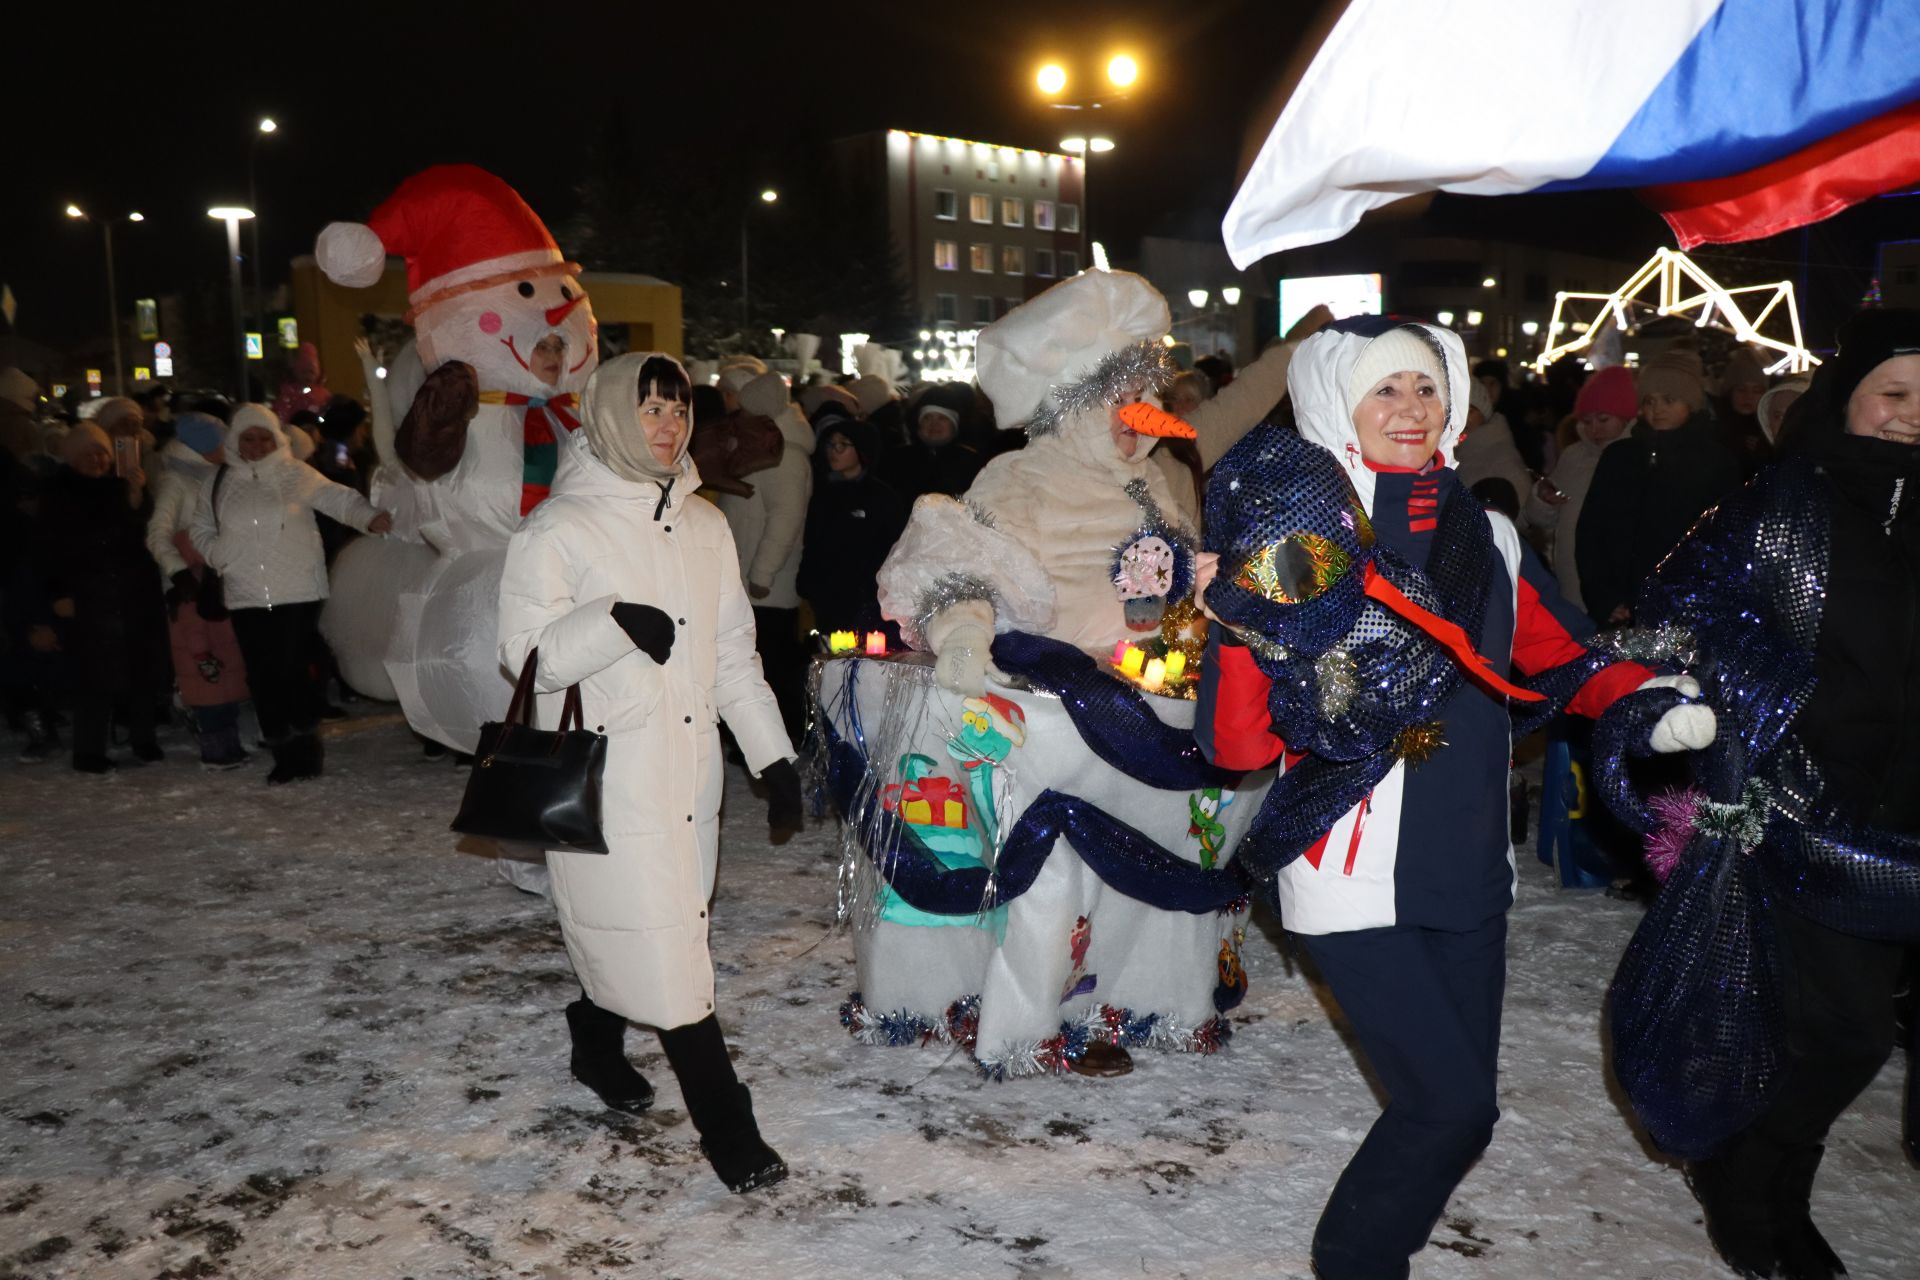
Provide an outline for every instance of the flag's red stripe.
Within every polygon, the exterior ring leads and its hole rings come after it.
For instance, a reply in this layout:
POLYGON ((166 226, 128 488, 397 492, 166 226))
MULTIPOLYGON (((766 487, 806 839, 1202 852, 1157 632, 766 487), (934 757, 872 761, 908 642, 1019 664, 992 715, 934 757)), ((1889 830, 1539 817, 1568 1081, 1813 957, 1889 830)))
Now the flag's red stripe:
POLYGON ((1704 243, 1731 243, 1762 238, 1822 220, 1868 198, 1920 181, 1920 104, 1920 100, 1841 132, 1770 164, 1726 178, 1645 188, 1641 197, 1670 224, 1683 250, 1704 243))

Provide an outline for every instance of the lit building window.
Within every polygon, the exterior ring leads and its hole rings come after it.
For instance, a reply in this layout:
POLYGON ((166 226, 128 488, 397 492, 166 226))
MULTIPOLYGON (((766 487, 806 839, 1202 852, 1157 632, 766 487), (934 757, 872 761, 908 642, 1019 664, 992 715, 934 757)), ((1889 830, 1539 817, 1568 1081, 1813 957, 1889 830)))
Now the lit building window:
POLYGON ((1058 206, 1058 229, 1063 232, 1076 233, 1080 230, 1080 212, 1079 205, 1061 202, 1058 206))
POLYGON ((958 318, 958 308, 957 295, 952 293, 940 293, 935 295, 935 321, 957 324, 958 318))
POLYGON ((1004 226, 1019 227, 1024 225, 1024 200, 1019 197, 1001 197, 1001 219, 1004 226))
POLYGON ((934 244, 933 259, 936 270, 949 271, 958 270, 958 247, 956 242, 947 240, 936 240, 934 244))
POLYGON ((993 254, 991 245, 983 244, 972 244, 970 248, 970 263, 972 271, 978 273, 991 274, 993 270, 993 254))
POLYGON ((1033 275, 1040 278, 1053 278, 1055 273, 1054 252, 1049 249, 1035 249, 1033 256, 1033 275))
POLYGON ((1048 200, 1035 200, 1033 204, 1033 224, 1036 229, 1043 230, 1053 230, 1055 226, 1055 207, 1053 202, 1048 200))
POLYGON ((957 220, 957 192, 951 189, 936 189, 934 196, 934 216, 941 220, 957 220))
POLYGON ((991 224, 993 220, 992 198, 989 194, 973 193, 970 197, 970 220, 977 224, 991 224))
POLYGON ((973 300, 974 304, 974 318, 975 322, 983 325, 992 323, 995 318, 995 300, 989 296, 975 296, 973 300))
POLYGON ((1001 273, 1011 276, 1021 276, 1025 274, 1025 251, 1021 246, 1008 245, 1001 248, 1001 273))

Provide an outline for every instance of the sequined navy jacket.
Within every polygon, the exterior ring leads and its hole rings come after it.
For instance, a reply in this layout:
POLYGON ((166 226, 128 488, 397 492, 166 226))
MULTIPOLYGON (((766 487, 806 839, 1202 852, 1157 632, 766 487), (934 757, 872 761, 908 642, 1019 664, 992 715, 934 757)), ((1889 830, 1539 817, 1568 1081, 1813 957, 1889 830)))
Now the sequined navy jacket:
MULTIPOLYGON (((1416 767, 1401 763, 1279 875, 1278 892, 1286 926, 1297 933, 1322 934, 1401 924, 1467 931, 1509 909, 1515 882, 1508 823, 1507 777, 1512 743, 1507 703, 1470 681, 1460 681, 1440 708, 1446 745, 1416 767)), ((1574 637, 1582 622, 1537 558, 1526 555, 1509 521, 1496 513, 1475 513, 1493 529, 1485 614, 1472 640, 1496 670, 1535 675, 1592 657, 1574 637)), ((1286 753, 1290 767, 1300 762, 1275 730, 1269 708, 1270 683, 1248 650, 1228 640, 1210 645, 1195 733, 1212 761, 1235 770, 1265 767, 1286 753)), ((1451 503, 1477 504, 1449 468, 1420 473, 1375 470, 1372 521, 1380 543, 1423 571, 1428 567, 1451 503)), ((1567 709, 1593 717, 1652 674, 1634 663, 1610 664, 1582 685, 1567 709)))

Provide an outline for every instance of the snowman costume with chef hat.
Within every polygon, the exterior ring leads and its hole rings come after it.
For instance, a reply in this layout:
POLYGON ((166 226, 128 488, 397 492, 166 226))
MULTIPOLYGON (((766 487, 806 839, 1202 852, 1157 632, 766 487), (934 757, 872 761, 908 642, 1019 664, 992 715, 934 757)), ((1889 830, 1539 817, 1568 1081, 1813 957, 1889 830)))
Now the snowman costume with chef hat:
POLYGON ((818 722, 829 756, 829 785, 848 820, 847 858, 860 989, 841 1014, 854 1036, 870 1043, 913 1043, 923 1033, 964 1043, 989 1077, 1063 1071, 1115 1075, 1130 1068, 1129 1048, 1212 1053, 1231 1031, 1223 1015, 1239 998, 1240 890, 1224 864, 1271 774, 1209 773, 1190 739, 1194 702, 1154 694, 1104 669, 1120 641, 1158 646, 1189 612, 1196 532, 1183 523, 1162 470, 1152 463, 1153 434, 1192 435, 1192 428, 1158 409, 1157 396, 1176 373, 1163 341, 1171 319, 1165 300, 1139 275, 1094 270, 1054 286, 980 333, 977 374, 1001 425, 1026 430, 1028 446, 989 461, 961 499, 924 495, 877 578, 882 611, 922 655, 897 661, 850 657, 822 665, 818 722))
POLYGON ((322 230, 314 253, 323 272, 336 284, 361 289, 379 281, 392 254, 406 259, 411 322, 424 375, 390 447, 385 441, 374 497, 417 535, 414 546, 351 545, 335 564, 336 589, 322 626, 350 684, 371 695, 396 697, 416 731, 458 750, 473 751, 481 723, 502 713, 512 689, 494 653, 493 610, 507 541, 525 515, 546 498, 566 441, 581 428, 578 396, 598 362, 598 330, 575 264, 567 260, 540 219, 503 180, 472 165, 441 165, 410 176, 363 224, 336 222, 322 230))

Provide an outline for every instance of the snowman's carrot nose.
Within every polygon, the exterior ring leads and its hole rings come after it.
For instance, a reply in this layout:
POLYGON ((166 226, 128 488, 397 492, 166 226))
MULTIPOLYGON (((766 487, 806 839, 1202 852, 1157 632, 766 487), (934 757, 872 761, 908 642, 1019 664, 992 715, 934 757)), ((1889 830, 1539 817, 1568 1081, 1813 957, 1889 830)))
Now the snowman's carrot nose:
POLYGON ((546 310, 544 314, 548 326, 557 326, 569 315, 572 310, 585 300, 585 295, 581 294, 557 307, 546 310))
POLYGON ((1195 439, 1198 435, 1192 426, 1177 416, 1145 402, 1134 402, 1121 407, 1118 416, 1123 424, 1138 434, 1166 438, 1195 439))

